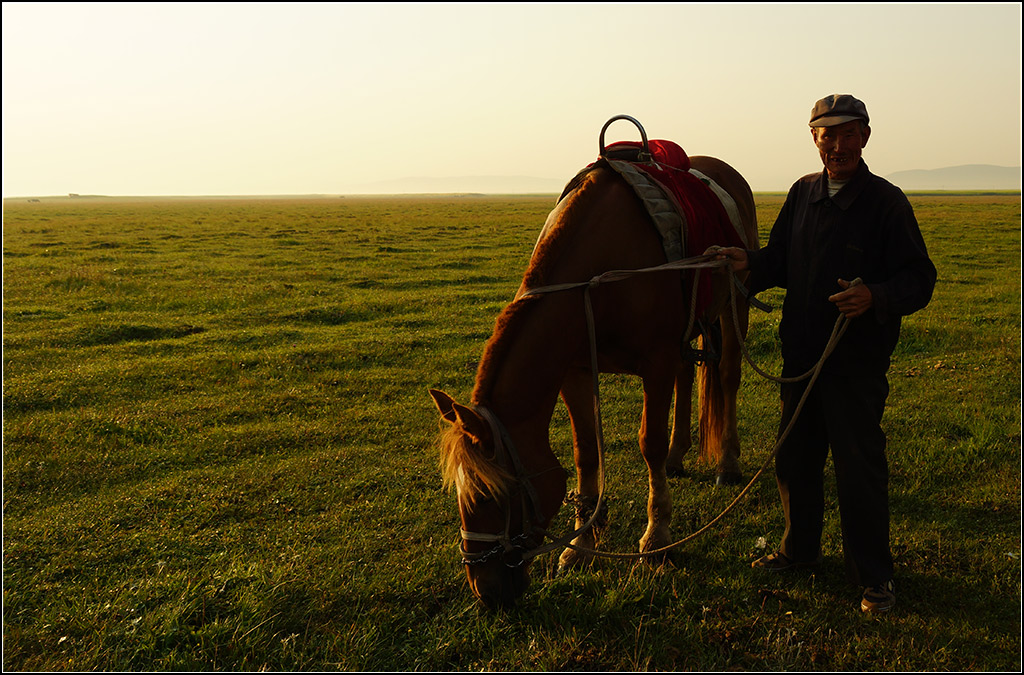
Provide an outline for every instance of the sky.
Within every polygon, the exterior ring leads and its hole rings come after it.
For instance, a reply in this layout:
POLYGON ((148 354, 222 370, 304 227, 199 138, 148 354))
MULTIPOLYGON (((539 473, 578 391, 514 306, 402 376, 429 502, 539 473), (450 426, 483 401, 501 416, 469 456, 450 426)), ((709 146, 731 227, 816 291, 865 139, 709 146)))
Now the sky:
MULTIPOLYGON (((755 191, 786 190, 799 176, 822 169, 807 124, 813 102, 831 93, 851 93, 866 102, 873 130, 863 157, 875 174, 973 164, 1021 166, 1021 3, 908 4, 470 3, 3 3, 3 195, 297 195, 390 192, 404 179, 515 176, 546 178, 556 191, 598 155, 600 128, 613 116, 625 113, 640 120, 649 138, 672 139, 692 155, 715 155, 740 170, 755 191)), ((622 120, 609 127, 605 142, 639 139, 638 130, 622 120)))

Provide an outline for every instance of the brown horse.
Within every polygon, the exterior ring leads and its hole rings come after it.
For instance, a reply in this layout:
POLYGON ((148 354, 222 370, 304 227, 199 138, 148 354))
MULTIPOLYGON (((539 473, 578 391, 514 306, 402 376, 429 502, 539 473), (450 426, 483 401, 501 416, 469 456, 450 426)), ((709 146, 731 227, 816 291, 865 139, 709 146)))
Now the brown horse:
MULTIPOLYGON (((441 391, 429 391, 442 416, 441 462, 444 482, 457 488, 467 575, 473 593, 490 608, 511 606, 526 588, 528 563, 565 498, 567 475, 549 446, 549 424, 560 394, 566 404, 573 430, 578 495, 592 507, 601 488, 588 331, 581 289, 524 296, 530 289, 589 280, 611 270, 636 270, 666 263, 662 242, 639 200, 621 177, 607 168, 591 172, 577 189, 562 199, 547 219, 514 302, 500 314, 479 366, 471 406, 462 406, 441 391)), ((694 366, 683 358, 681 347, 696 336, 687 334, 690 300, 678 271, 660 271, 591 289, 599 372, 633 373, 642 379, 644 398, 639 443, 649 474, 648 527, 640 541, 640 551, 651 551, 670 544, 671 499, 667 478, 669 469, 682 467, 682 456, 690 447, 690 407, 694 366), (671 444, 668 431, 673 390, 676 398, 671 444)), ((721 267, 714 272, 712 314, 722 323, 721 359, 702 368, 700 437, 703 455, 717 460, 719 476, 739 477, 739 445, 736 429, 736 401, 742 358, 729 302, 729 274, 721 267)), ((749 247, 757 247, 756 218, 751 190, 744 179, 727 164, 711 157, 692 157, 692 166, 726 190, 737 203, 749 247)), ((588 562, 589 556, 566 547, 559 561, 562 567, 588 562)), ((579 533, 573 544, 594 549, 597 539, 593 527, 579 533)), ((746 334, 746 304, 742 303, 740 333, 746 334)), ((577 528, 591 515, 578 508, 577 528)))

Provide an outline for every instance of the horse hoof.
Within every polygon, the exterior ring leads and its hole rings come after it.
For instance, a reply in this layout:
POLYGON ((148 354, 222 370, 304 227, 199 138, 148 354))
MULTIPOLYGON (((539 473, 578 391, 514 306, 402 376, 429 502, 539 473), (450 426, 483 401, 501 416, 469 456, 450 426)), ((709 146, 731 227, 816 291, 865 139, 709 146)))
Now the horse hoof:
POLYGON ((687 471, 682 467, 675 468, 667 468, 666 472, 668 478, 684 478, 688 476, 687 471))
POLYGON ((742 473, 737 471, 733 472, 726 472, 718 473, 716 477, 716 486, 732 486, 742 484, 744 480, 742 473))
POLYGON ((583 568, 593 563, 593 557, 581 553, 570 549, 562 553, 559 559, 556 570, 556 576, 561 576, 565 573, 583 568))

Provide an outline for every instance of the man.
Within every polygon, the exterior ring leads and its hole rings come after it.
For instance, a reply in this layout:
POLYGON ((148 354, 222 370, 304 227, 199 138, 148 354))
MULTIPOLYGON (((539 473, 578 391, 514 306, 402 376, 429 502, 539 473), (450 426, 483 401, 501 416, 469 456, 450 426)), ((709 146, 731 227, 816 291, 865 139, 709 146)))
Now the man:
MULTIPOLYGON (((937 278, 910 203, 900 189, 870 172, 861 155, 871 133, 866 105, 851 95, 826 96, 814 105, 810 120, 811 134, 824 166, 823 172, 802 177, 790 190, 765 247, 754 252, 732 247, 719 250, 720 258, 729 258, 734 270, 750 269, 747 285, 752 294, 773 286, 787 289, 780 327, 784 378, 799 376, 811 369, 821 357, 840 313, 850 319, 848 329, 825 363, 793 427, 776 454, 776 473, 786 524, 780 550, 754 561, 753 567, 777 572, 820 563, 824 510, 824 466, 831 447, 836 478, 847 578, 863 588, 862 611, 886 612, 896 603, 889 539, 888 470, 885 453, 886 439, 880 425, 889 388, 886 374, 899 334, 901 318, 927 306, 937 278)), ((809 380, 781 386, 782 411, 780 431, 788 426, 809 380)))

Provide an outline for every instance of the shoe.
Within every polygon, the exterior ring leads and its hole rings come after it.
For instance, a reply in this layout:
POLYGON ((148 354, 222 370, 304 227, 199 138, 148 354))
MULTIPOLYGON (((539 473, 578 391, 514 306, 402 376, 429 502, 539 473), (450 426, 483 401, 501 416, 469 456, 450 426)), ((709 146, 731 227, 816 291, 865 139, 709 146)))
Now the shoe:
POLYGON ((752 562, 750 567, 758 569, 764 569, 770 571, 784 571, 794 569, 816 566, 822 562, 822 557, 820 554, 816 559, 809 561, 796 561, 789 558, 780 551, 776 551, 752 562))
POLYGON ((890 611, 896 603, 894 582, 890 580, 885 583, 870 587, 865 588, 861 604, 862 611, 872 613, 882 613, 890 611))

